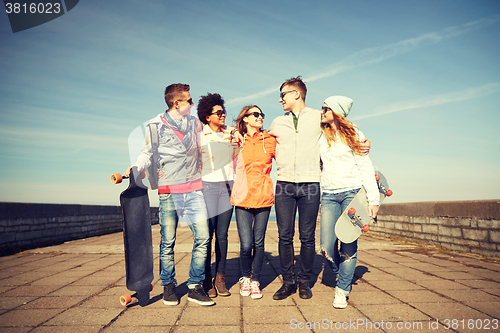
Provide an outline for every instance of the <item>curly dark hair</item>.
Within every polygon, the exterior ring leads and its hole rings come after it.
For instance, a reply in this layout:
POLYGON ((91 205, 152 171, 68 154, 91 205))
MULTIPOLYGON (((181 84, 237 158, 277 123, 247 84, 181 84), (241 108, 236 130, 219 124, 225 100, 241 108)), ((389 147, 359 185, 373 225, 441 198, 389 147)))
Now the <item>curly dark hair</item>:
POLYGON ((224 99, 217 93, 207 93, 207 95, 201 97, 198 102, 197 108, 197 112, 199 120, 204 124, 208 124, 206 117, 211 115, 214 106, 219 105, 225 110, 224 103, 224 99))

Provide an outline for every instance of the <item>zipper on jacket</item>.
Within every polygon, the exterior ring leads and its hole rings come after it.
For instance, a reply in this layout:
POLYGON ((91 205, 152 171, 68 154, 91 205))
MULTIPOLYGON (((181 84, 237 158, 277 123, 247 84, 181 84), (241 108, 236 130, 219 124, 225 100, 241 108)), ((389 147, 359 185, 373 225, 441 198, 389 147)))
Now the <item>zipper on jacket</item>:
MULTIPOLYGON (((298 136, 299 130, 298 132, 299 126, 299 120, 301 111, 298 115, 297 118, 297 127, 295 130, 295 139, 294 164, 294 168, 293 172, 294 178, 294 182, 297 182, 297 167, 296 169, 297 164, 297 160, 298 156, 297 152, 298 146, 298 136)), ((292 117, 292 123, 293 121, 293 115, 292 117)), ((295 126, 294 127, 295 129, 295 126)))

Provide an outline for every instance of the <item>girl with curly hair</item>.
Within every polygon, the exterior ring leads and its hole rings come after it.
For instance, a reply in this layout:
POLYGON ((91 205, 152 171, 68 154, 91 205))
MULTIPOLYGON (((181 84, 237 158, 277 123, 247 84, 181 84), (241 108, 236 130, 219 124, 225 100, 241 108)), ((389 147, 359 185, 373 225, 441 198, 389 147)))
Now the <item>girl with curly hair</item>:
POLYGON ((239 150, 237 145, 233 143, 231 131, 225 126, 226 114, 223 98, 218 94, 209 93, 199 99, 197 108, 199 120, 204 124, 201 136, 202 174, 203 191, 209 219, 209 233, 210 237, 205 268, 205 280, 203 286, 209 297, 213 298, 217 296, 231 296, 225 285, 225 275, 228 244, 228 230, 233 210, 230 199, 234 176, 234 168, 239 150), (212 241, 215 233, 215 278, 212 280, 211 265, 212 241))

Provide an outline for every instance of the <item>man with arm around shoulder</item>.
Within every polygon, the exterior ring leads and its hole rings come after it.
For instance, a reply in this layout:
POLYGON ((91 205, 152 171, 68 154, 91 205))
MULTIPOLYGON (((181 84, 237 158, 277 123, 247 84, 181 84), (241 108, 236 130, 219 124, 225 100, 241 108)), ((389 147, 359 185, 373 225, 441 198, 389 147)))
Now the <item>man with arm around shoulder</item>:
MULTIPOLYGON (((321 111, 306 107, 305 100, 307 92, 306 85, 299 76, 283 82, 280 88, 280 100, 285 114, 274 119, 268 132, 277 138, 276 155, 277 171, 278 175, 275 194, 275 207, 279 238, 279 253, 283 283, 280 289, 274 294, 273 299, 282 300, 295 293, 297 288, 295 277, 298 283, 299 296, 304 299, 312 298, 312 292, 309 285, 315 254, 315 233, 317 217, 320 203, 320 139, 322 134, 321 123, 321 111), (301 244, 299 266, 299 271, 294 274, 294 251, 293 242, 295 226, 295 217, 298 210, 299 216, 299 237, 301 244)), ((372 143, 365 139, 362 143, 362 152, 367 154, 372 143)))
POLYGON ((171 84, 165 90, 165 100, 169 109, 151 120, 146 127, 146 137, 140 154, 135 164, 126 171, 125 176, 130 176, 132 168, 140 172, 151 165, 153 156, 157 155, 156 165, 158 170, 159 220, 161 237, 160 244, 160 278, 164 288, 163 301, 165 305, 178 305, 179 301, 176 294, 176 287, 174 249, 177 228, 179 219, 184 219, 193 233, 193 245, 191 262, 187 284, 189 289, 188 300, 206 306, 215 304, 207 295, 202 286, 205 276, 205 265, 209 235, 206 207, 202 191, 200 137, 202 127, 198 119, 190 114, 193 103, 187 84, 171 84), (151 130, 157 131, 158 145, 157 154, 153 154, 151 139, 151 130))

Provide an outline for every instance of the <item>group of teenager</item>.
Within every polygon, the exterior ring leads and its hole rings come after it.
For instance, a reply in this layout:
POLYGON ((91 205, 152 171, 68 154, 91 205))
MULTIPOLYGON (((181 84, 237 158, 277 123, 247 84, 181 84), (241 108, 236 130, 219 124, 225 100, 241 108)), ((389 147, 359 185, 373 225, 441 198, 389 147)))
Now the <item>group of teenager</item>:
POLYGON ((265 237, 271 206, 275 207, 279 239, 279 255, 283 285, 273 295, 274 300, 285 299, 298 291, 301 298, 308 299, 312 297, 310 286, 314 258, 316 254, 315 237, 317 215, 321 204, 320 238, 321 252, 327 259, 332 273, 338 275, 333 306, 337 308, 346 308, 357 259, 357 241, 340 245, 334 231, 336 221, 361 187, 366 188, 371 217, 377 217, 379 197, 373 166, 368 156, 371 144, 347 117, 353 101, 345 96, 333 96, 326 99, 320 112, 305 106, 307 88, 299 76, 286 81, 280 86, 280 100, 285 114, 274 119, 268 130, 263 130, 264 113, 256 104, 243 107, 232 127, 226 125, 226 112, 223 98, 218 94, 208 94, 200 98, 197 107, 198 118, 190 114, 194 104, 187 84, 171 84, 164 90, 168 110, 151 120, 146 127, 146 137, 140 154, 135 164, 127 169, 125 176, 136 176, 151 166, 153 155, 158 171, 160 242, 160 278, 164 287, 163 300, 165 305, 177 305, 174 251, 178 223, 181 219, 188 224, 193 236, 193 247, 188 281, 188 300, 206 306, 214 305, 213 297, 231 295, 225 284, 225 275, 228 246, 228 230, 234 209, 240 242, 240 295, 258 299, 263 296, 260 289, 261 271, 265 254, 264 249, 265 237), (299 270, 295 273, 293 240, 297 211, 300 246, 299 270), (277 181, 275 190, 270 175, 274 158, 277 166, 277 181), (212 242, 215 238, 215 277, 211 274, 212 242), (157 131, 158 149, 153 153, 151 137, 151 130, 157 131))

